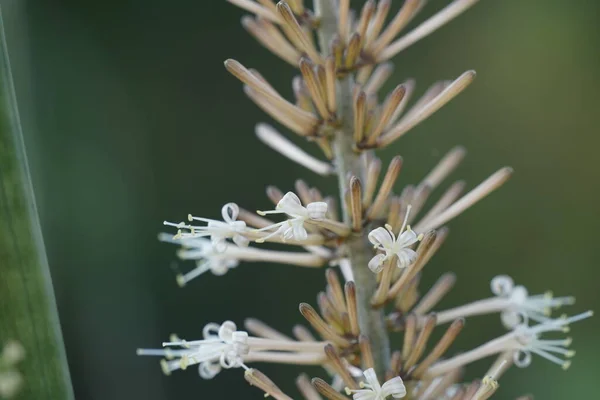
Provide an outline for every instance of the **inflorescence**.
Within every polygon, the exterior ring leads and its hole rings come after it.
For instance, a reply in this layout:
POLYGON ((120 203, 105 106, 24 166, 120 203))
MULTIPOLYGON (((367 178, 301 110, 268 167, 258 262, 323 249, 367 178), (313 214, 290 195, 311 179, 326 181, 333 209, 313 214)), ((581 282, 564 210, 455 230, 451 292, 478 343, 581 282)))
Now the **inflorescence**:
POLYGON ((294 326, 291 337, 256 319, 246 319, 243 331, 230 321, 206 324, 202 340, 184 340, 174 335, 159 349, 138 349, 139 355, 160 356, 164 374, 197 365, 201 378, 211 379, 224 369, 244 369, 245 380, 276 399, 291 399, 268 378, 250 365, 255 362, 322 366, 328 380, 300 375, 295 383, 305 400, 331 399, 380 400, 391 398, 486 400, 497 390, 499 377, 512 365, 527 367, 535 354, 567 369, 574 351, 568 349, 571 338, 549 339, 541 336, 551 332, 566 332, 570 324, 592 316, 591 310, 571 317, 552 317, 551 310, 574 303, 573 297, 555 297, 550 293, 530 295, 525 287, 515 285, 508 275, 491 279, 492 297, 450 309, 438 310, 438 304, 454 285, 456 277, 451 273, 445 274, 421 297, 419 283, 423 270, 448 236, 447 223, 504 184, 513 172, 509 167, 501 168, 465 194, 466 183, 457 180, 426 210, 425 205, 436 189, 459 165, 466 154, 462 146, 451 149, 421 181, 394 193, 394 185, 404 164, 400 155, 393 158, 382 174, 382 163, 373 151, 388 147, 463 91, 475 79, 475 71, 466 71, 454 80, 436 82, 410 106, 416 83, 410 78, 383 97, 380 92, 394 68, 388 60, 473 6, 478 0, 456 0, 406 33, 401 34, 428 0, 406 0, 393 16, 391 0, 368 0, 359 12, 350 11, 349 0, 315 0, 314 11, 307 8, 302 0, 227 0, 252 14, 242 18, 242 25, 258 42, 301 72, 292 82, 294 98, 291 102, 279 94, 260 73, 232 59, 225 61, 225 68, 243 83, 245 93, 255 104, 290 131, 318 145, 323 154, 323 160, 310 155, 266 123, 256 125, 257 138, 282 155, 320 175, 339 177, 340 202, 302 180, 295 181, 294 190, 286 193, 272 185, 265 192, 275 207, 271 210, 251 212, 233 203, 223 205, 221 221, 189 215, 185 222, 164 222, 177 233, 160 233, 159 240, 180 245, 179 258, 195 261, 195 267, 175 277, 180 287, 207 272, 222 276, 242 262, 267 262, 313 268, 326 267, 326 288, 317 296, 317 308, 303 302, 298 308, 312 330, 302 325, 294 326), (462 330, 468 317, 498 313, 508 333, 456 356, 447 356, 448 350, 462 330), (496 358, 483 379, 461 384, 465 365, 491 356, 496 358), (276 251, 256 246, 268 242, 298 247, 292 251, 276 251), (390 350, 387 336, 402 333, 402 347, 390 350), (449 323, 438 342, 430 343, 433 329, 449 323))

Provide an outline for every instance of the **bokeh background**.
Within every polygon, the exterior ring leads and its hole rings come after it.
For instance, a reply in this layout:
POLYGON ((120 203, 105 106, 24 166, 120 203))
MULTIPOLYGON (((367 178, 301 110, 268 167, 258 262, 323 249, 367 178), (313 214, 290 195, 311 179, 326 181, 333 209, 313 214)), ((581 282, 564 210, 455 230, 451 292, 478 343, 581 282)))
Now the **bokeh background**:
MULTIPOLYGON (((282 93, 291 94, 289 82, 295 71, 254 42, 238 24, 243 13, 224 1, 173 0, 3 1, 7 32, 36 192, 77 399, 261 398, 261 392, 247 388, 240 371, 226 371, 210 382, 202 381, 193 370, 163 377, 156 359, 135 357, 135 348, 156 346, 173 331, 184 337, 197 337, 205 323, 231 319, 241 324, 246 315, 261 318, 287 333, 301 318, 296 308, 300 301, 312 302, 324 283, 322 271, 301 270, 286 266, 244 265, 223 277, 205 275, 182 290, 176 286, 172 269, 175 249, 156 240, 163 219, 180 220, 189 212, 216 218, 223 203, 234 200, 250 210, 269 206, 263 191, 267 183, 291 190, 294 180, 302 176, 328 193, 336 191, 336 182, 312 175, 262 146, 253 135, 254 124, 268 119, 242 94, 241 85, 223 69, 222 60, 232 57, 261 71, 282 93)), ((497 273, 507 273, 536 293, 552 288, 556 294, 576 294, 578 301, 571 313, 599 307, 598 237, 600 182, 598 165, 600 86, 600 34, 596 16, 600 14, 600 2, 593 0, 487 0, 396 58, 396 72, 387 89, 408 77, 416 77, 420 91, 436 80, 454 78, 467 69, 476 69, 479 77, 467 91, 384 153, 384 160, 399 152, 406 160, 399 184, 417 183, 446 151, 458 143, 467 147, 469 155, 455 176, 475 185, 501 166, 510 165, 517 171, 507 186, 450 224, 452 235, 425 272, 424 284, 432 283, 443 271, 452 270, 460 276, 456 288, 444 302, 448 307, 489 295, 489 280, 497 273)), ((593 398, 597 392, 599 319, 595 318, 573 326, 577 356, 568 373, 538 357, 527 370, 512 369, 502 380, 498 398, 507 399, 531 392, 539 399, 593 398)), ((455 350, 465 350, 503 332, 497 316, 469 320, 455 350)), ((292 390, 296 369, 263 367, 281 387, 292 390)), ((449 1, 431 0, 420 19, 442 7, 449 1)), ((481 375, 490 361, 469 368, 469 378, 481 375)))

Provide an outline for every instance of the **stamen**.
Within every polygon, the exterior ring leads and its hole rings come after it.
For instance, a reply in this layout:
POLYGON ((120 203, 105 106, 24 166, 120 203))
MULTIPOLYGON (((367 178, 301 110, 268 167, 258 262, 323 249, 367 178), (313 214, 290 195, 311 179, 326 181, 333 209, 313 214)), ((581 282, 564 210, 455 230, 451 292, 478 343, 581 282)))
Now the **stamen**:
POLYGON ((379 138, 378 143, 378 147, 384 147, 390 144, 437 111, 464 90, 475 78, 475 71, 467 71, 459 77, 449 86, 436 97, 424 106, 413 116, 406 116, 398 122, 398 124, 379 138))

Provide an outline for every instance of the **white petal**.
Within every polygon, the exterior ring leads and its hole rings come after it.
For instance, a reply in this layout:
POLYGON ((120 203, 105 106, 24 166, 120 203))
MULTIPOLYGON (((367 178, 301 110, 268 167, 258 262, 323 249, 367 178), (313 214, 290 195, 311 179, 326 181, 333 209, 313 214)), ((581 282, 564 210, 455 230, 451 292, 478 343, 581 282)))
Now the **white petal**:
POLYGON ((368 264, 368 268, 374 273, 378 273, 382 270, 384 261, 385 261, 386 257, 384 254, 380 254, 376 255, 370 260, 368 264))
POLYGON ((221 237, 216 235, 212 235, 211 237, 211 241, 214 249, 217 253, 224 253, 227 248, 228 243, 227 242, 224 237, 221 237))
POLYGON ((375 372, 373 368, 369 368, 363 372, 363 374, 368 384, 371 385, 372 390, 376 392, 377 393, 381 391, 381 387, 375 372))
POLYGON ((508 329, 512 329, 516 327, 522 323, 523 319, 522 315, 517 312, 508 310, 501 312, 501 320, 504 327, 508 329))
POLYGON ((494 294, 498 296, 502 296, 507 295, 513 290, 514 284, 513 279, 506 275, 500 275, 493 278, 491 282, 491 289, 494 294))
POLYGON ((327 203, 323 202, 313 202, 308 204, 306 208, 308 212, 308 218, 316 220, 320 220, 324 219, 328 210, 328 206, 327 203))
POLYGON ((398 376, 384 383, 382 387, 383 396, 384 398, 391 395, 395 398, 401 398, 405 397, 407 392, 402 380, 401 377, 398 376))
POLYGON ((406 247, 410 246, 418 241, 418 236, 414 231, 410 230, 407 230, 402 233, 398 239, 397 238, 396 245, 399 247, 406 247))
POLYGON ((296 220, 292 222, 293 234, 294 239, 301 241, 306 240, 308 236, 307 232, 303 225, 303 221, 301 220, 296 220))
POLYGON ((415 262, 417 258, 417 254, 414 250, 406 248, 405 248, 396 253, 395 253, 397 257, 397 267, 403 269, 401 268, 405 268, 409 266, 415 262))
POLYGON ((306 216, 306 209, 302 205, 300 200, 297 195, 292 192, 287 192, 283 197, 278 203, 276 207, 277 209, 294 216, 306 216))
POLYGON ((510 295, 510 299, 511 303, 513 303, 517 305, 521 305, 525 303, 528 298, 528 293, 527 289, 523 286, 515 286, 510 295))
POLYGON ((250 241, 249 240, 249 239, 241 235, 234 235, 233 238, 234 243, 239 246, 242 247, 248 247, 250 241))
POLYGON ((368 234, 368 238, 371 243, 375 245, 380 245, 385 248, 389 249, 393 246, 394 242, 394 238, 390 232, 386 228, 380 227, 373 230, 368 234))
POLYGON ((236 221, 237 218, 239 214, 239 208, 237 204, 233 203, 228 203, 223 206, 221 211, 223 220, 228 223, 236 221))
POLYGON ((231 321, 226 321, 220 326, 218 334, 220 339, 228 341, 232 339, 233 332, 234 333, 237 329, 237 327, 235 323, 231 321))
POLYGON ((377 399, 376 394, 376 393, 370 390, 366 389, 364 390, 360 390, 356 391, 353 395, 353 399, 356 400, 373 400, 377 399))

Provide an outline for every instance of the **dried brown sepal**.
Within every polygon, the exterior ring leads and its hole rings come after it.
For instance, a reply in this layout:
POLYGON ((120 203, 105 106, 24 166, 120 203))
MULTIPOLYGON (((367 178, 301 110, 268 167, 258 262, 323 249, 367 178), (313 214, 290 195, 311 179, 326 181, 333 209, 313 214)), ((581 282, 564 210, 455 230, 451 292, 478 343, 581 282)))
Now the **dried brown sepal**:
POLYGON ((458 167, 466 155, 466 149, 461 146, 456 146, 447 153, 423 180, 420 185, 421 186, 427 185, 433 189, 437 187, 440 183, 458 167))
POLYGON ((314 202, 318 202, 323 201, 323 196, 321 192, 318 188, 314 187, 313 187, 311 188, 310 189, 310 193, 311 201, 314 202))
POLYGON ((277 400, 292 400, 292 398, 288 396, 284 393, 265 375, 259 371, 255 369, 249 369, 245 371, 244 376, 246 380, 250 385, 255 386, 265 392, 265 394, 270 396, 277 400))
POLYGON ((315 111, 308 90, 305 85, 303 79, 299 76, 295 76, 292 81, 292 87, 296 101, 296 105, 304 110, 312 113, 315 111))
POLYGON ((358 385, 354 379, 350 374, 347 367, 344 362, 340 357, 334 347, 330 344, 325 346, 325 353, 329 361, 329 364, 334 371, 340 376, 348 388, 352 389, 359 389, 358 385))
POLYGON ((256 20, 249 16, 243 16, 241 22, 243 27, 263 46, 274 54, 293 66, 297 66, 298 61, 300 57, 300 53, 281 35, 277 29, 271 29, 267 25, 269 22, 264 19, 260 20, 256 20))
POLYGON ((297 43, 301 44, 301 51, 302 49, 315 64, 323 64, 323 61, 312 40, 308 37, 303 29, 298 22, 293 12, 287 3, 280 1, 276 7, 279 14, 282 18, 292 34, 296 37, 297 43))
POLYGON ((409 314, 404 321, 405 324, 404 335, 402 353, 402 359, 405 360, 407 359, 412 351, 415 341, 417 325, 417 317, 413 314, 409 314))
POLYGON ((299 307, 300 312, 313 328, 326 340, 328 340, 337 345, 343 348, 350 346, 352 344, 348 340, 336 333, 334 329, 321 318, 313 307, 306 303, 301 303, 299 307))
POLYGON ((331 114, 335 114, 337 111, 336 77, 336 62, 334 56, 329 56, 325 61, 325 73, 327 105, 328 110, 331 114))
POLYGON ((363 223, 362 198, 362 186, 359 178, 353 176, 350 181, 350 212, 352 220, 352 228, 354 232, 361 232, 363 223))
POLYGON ((328 217, 333 220, 339 220, 339 216, 338 209, 337 201, 332 196, 328 196, 324 198, 324 202, 327 203, 328 207, 328 217))
POLYGON ((403 204, 399 196, 391 196, 389 203, 389 207, 387 221, 387 225, 391 226, 393 231, 397 231, 400 227, 403 204))
POLYGON ((388 299, 392 300, 402 292, 411 281, 423 268, 444 240, 437 237, 445 237, 448 231, 441 228, 439 232, 431 231, 425 234, 416 251, 418 255, 417 260, 413 264, 406 268, 400 277, 392 286, 388 295, 388 299))
POLYGON ((330 55, 332 55, 335 61, 336 74, 337 76, 338 69, 342 68, 343 66, 344 46, 342 42, 338 36, 334 36, 331 41, 329 45, 330 55))
MULTIPOLYGON (((311 125, 299 120, 296 116, 289 113, 288 110, 282 109, 280 104, 276 104, 250 87, 245 85, 243 89, 245 94, 262 110, 277 121, 299 135, 305 137, 314 135, 318 124, 311 125)), ((301 107, 296 107, 300 110, 304 111, 301 107)))
POLYGON ((418 379, 422 377, 430 366, 440 358, 454 342, 464 326, 464 319, 457 319, 449 327, 430 353, 427 355, 425 359, 421 361, 417 367, 411 374, 414 377, 418 379))
POLYGON ((429 314, 426 318, 408 358, 406 359, 403 367, 405 371, 409 371, 418 361, 421 357, 425 349, 430 336, 434 329, 436 325, 437 319, 434 314, 429 314))
POLYGON ((229 2, 249 12, 254 14, 268 19, 274 22, 278 23, 282 22, 281 18, 271 9, 260 5, 251 0, 226 0, 229 2))
POLYGON ((396 296, 396 300, 394 304, 396 310, 400 312, 403 315, 411 310, 419 299, 419 285, 421 273, 416 275, 409 282, 404 288, 400 295, 396 296))
POLYGON ((354 33, 350 38, 348 45, 346 49, 344 64, 344 68, 347 70, 351 70, 356 64, 360 54, 361 46, 361 37, 359 33, 354 33))
POLYGON ((317 304, 318 304, 320 313, 324 319, 334 331, 338 334, 343 335, 345 332, 341 315, 334 307, 330 301, 327 295, 323 292, 319 292, 317 296, 317 304))
POLYGON ((299 122, 308 125, 316 126, 318 122, 315 116, 286 101, 268 84, 254 74, 234 59, 229 59, 224 62, 226 68, 230 73, 268 100, 270 104, 293 117, 299 122))
POLYGON ((340 0, 338 8, 338 32, 341 42, 345 44, 347 40, 348 36, 349 17, 350 5, 350 0, 340 0))
POLYGON ((312 378, 312 384, 320 394, 329 400, 349 400, 349 398, 341 394, 334 389, 327 383, 323 380, 319 378, 312 378))
MULTIPOLYGON (((430 17, 415 28, 406 34, 396 40, 384 49, 377 59, 381 61, 389 59, 418 41, 432 33, 453 19, 480 0, 455 0, 437 13, 430 17)), ((417 12, 425 2, 425 0, 421 0, 419 7, 414 11, 417 12)))
POLYGON ((406 116, 395 126, 379 138, 378 142, 378 147, 385 147, 403 135, 415 126, 433 114, 468 87, 472 83, 476 76, 475 71, 470 70, 464 73, 447 87, 437 96, 408 118, 406 116))
POLYGON ((305 181, 301 179, 297 179, 295 182, 294 186, 297 194, 301 201, 305 206, 311 202, 312 201, 310 191, 310 187, 305 181))
POLYGON ((391 379, 394 377, 399 375, 401 371, 402 365, 402 360, 403 360, 401 351, 395 351, 391 353, 390 364, 389 370, 386 373, 386 381, 391 379))
POLYGON ((329 119, 330 115, 326 104, 326 100, 323 95, 325 92, 325 88, 321 84, 320 80, 315 71, 314 65, 308 58, 302 57, 300 60, 299 66, 306 86, 311 96, 311 98, 317 110, 323 119, 329 119))
POLYGON ((326 279, 328 283, 328 287, 331 288, 332 302, 338 311, 338 312, 342 313, 347 312, 346 303, 342 286, 337 274, 334 269, 328 268, 326 271, 326 279))
POLYGON ((399 156, 395 156, 390 163, 378 193, 373 203, 369 209, 366 216, 368 220, 373 220, 379 217, 387 200, 395 182, 400 172, 402 165, 402 157, 399 156))
POLYGON ((396 267, 395 257, 391 257, 386 263, 383 268, 380 274, 380 280, 377 288, 371 300, 371 305, 375 308, 379 308, 385 304, 394 272, 396 267))
POLYGON ((401 8, 393 19, 375 42, 374 42, 372 47, 368 49, 371 54, 376 55, 383 51, 388 45, 408 23, 418 9, 422 0, 406 0, 401 8))
POLYGON ((387 98, 382 107, 382 110, 378 119, 377 123, 367 136, 366 142, 366 146, 369 147, 373 146, 379 137, 387 127, 397 108, 400 104, 406 92, 406 88, 402 85, 398 85, 394 90, 387 98))
POLYGON ((376 68, 368 81, 364 87, 364 91, 370 95, 376 95, 381 88, 393 73, 394 67, 392 63, 385 63, 380 65, 376 68))
POLYGON ((358 21, 357 26, 356 32, 360 35, 361 38, 365 38, 368 28, 374 13, 376 9, 376 4, 375 0, 369 0, 365 2, 365 3, 361 11, 360 17, 358 21))
POLYGON ((365 184, 365 188, 363 196, 363 207, 367 208, 371 206, 375 192, 379 175, 381 171, 381 160, 375 157, 369 162, 367 172, 367 176, 365 184))
POLYGON ((276 205, 282 199, 284 194, 283 193, 279 188, 273 185, 269 185, 266 189, 266 194, 269 199, 270 200, 276 205))
POLYGON ((414 193, 413 198, 410 204, 412 206, 410 214, 408 220, 408 224, 412 224, 424 206, 432 191, 431 187, 427 185, 421 185, 416 187, 414 193))
POLYGON ((436 216, 446 209, 456 201, 464 190, 466 183, 463 181, 457 181, 452 184, 444 193, 440 198, 419 221, 419 225, 426 224, 430 221, 436 216))
MULTIPOLYGON (((449 372, 438 379, 430 381, 430 385, 428 387, 426 386, 421 389, 422 395, 419 396, 419 400, 433 400, 441 398, 444 398, 444 394, 447 392, 450 387, 460 381, 462 377, 463 373, 463 369, 456 369, 449 372)), ((460 392, 460 389, 456 390, 460 392)))
POLYGON ((359 335, 359 346, 361 357, 362 362, 361 364, 365 370, 369 368, 375 368, 375 365, 370 343, 370 342, 367 336, 363 335, 359 335))
POLYGON ((366 106, 366 95, 364 91, 360 91, 355 97, 353 104, 354 112, 354 138, 355 144, 359 144, 363 141, 365 130, 366 106))
POLYGON ((472 206, 500 187, 512 176, 513 170, 509 167, 504 167, 496 172, 475 188, 454 203, 449 207, 430 220, 423 224, 419 223, 415 229, 419 228, 423 230, 434 229, 446 223, 472 206))
POLYGON ((350 322, 351 332, 354 337, 358 336, 360 332, 358 320, 358 315, 356 293, 356 287, 354 282, 350 281, 345 283, 345 291, 346 305, 350 322))
POLYGON ((456 281, 456 275, 453 273, 444 273, 438 280, 422 298, 412 311, 418 315, 424 315, 433 309, 439 302, 453 287, 456 281))
POLYGON ((312 384, 311 385, 310 379, 307 374, 302 374, 297 377, 296 381, 296 385, 298 389, 304 398, 306 400, 322 400, 322 398, 312 384))
POLYGON ((366 48, 378 37, 384 24, 390 9, 391 5, 391 0, 380 0, 377 6, 375 14, 369 26, 363 47, 366 48))

